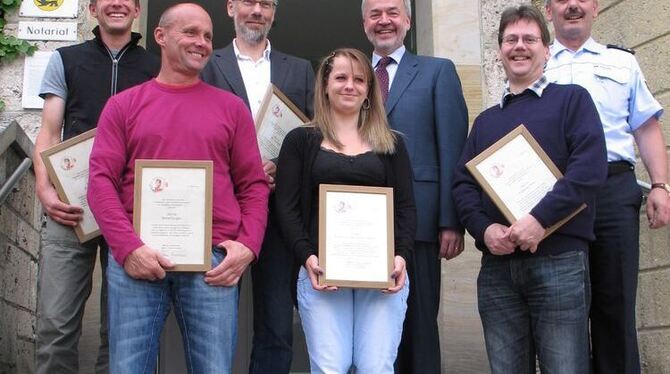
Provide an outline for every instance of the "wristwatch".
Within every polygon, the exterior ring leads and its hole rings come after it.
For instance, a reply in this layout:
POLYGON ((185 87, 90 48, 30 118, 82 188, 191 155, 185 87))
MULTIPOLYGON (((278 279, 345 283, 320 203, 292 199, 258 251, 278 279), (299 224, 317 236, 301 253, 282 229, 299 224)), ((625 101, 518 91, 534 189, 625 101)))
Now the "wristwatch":
POLYGON ((670 194, 670 185, 667 183, 652 183, 651 185, 651 189, 658 188, 663 189, 670 194))

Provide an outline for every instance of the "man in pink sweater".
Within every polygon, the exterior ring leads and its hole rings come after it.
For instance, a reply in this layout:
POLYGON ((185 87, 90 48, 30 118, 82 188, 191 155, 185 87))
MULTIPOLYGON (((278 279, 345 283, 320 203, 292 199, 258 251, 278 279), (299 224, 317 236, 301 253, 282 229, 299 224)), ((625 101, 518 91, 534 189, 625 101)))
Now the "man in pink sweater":
POLYGON ((161 69, 157 78, 111 98, 102 113, 91 157, 88 197, 91 209, 109 245, 112 256, 108 271, 109 301, 110 373, 153 372, 160 334, 172 303, 185 341, 186 362, 190 372, 231 372, 236 333, 237 283, 244 270, 258 255, 266 223, 269 188, 265 179, 257 146, 252 118, 242 100, 231 94, 203 83, 198 78, 212 51, 212 26, 210 17, 204 9, 194 4, 180 4, 165 10, 153 35, 162 52, 161 69), (143 243, 132 227, 134 173, 135 159, 213 160, 213 201, 212 224, 212 270, 205 273, 165 272, 174 265, 159 252, 143 243))

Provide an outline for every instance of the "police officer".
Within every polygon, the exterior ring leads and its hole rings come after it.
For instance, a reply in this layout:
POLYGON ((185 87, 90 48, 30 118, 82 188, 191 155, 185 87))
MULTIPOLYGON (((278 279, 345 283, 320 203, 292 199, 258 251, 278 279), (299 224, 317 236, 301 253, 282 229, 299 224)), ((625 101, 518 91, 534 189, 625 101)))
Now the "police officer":
POLYGON ((591 322, 593 368, 595 373, 640 373, 635 316, 635 309, 639 256, 639 214, 641 195, 633 169, 636 161, 634 143, 638 146, 641 158, 652 182, 652 189, 648 197, 646 211, 650 229, 664 227, 670 220, 670 202, 666 148, 659 122, 663 109, 654 98, 646 85, 643 75, 632 52, 618 47, 601 45, 592 39, 591 33, 593 22, 598 13, 598 0, 545 0, 547 17, 554 25, 556 37, 546 69, 546 76, 551 82, 580 84, 589 91, 599 112, 606 138, 609 168, 607 184, 600 192, 596 202, 595 240, 589 251, 592 289, 591 322))

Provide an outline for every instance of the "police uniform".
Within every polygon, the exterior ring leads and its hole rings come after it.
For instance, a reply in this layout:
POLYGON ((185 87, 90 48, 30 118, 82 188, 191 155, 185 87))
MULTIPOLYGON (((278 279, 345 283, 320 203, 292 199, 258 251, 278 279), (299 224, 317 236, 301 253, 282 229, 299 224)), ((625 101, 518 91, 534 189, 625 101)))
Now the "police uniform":
POLYGON ((635 316, 635 307, 639 262, 639 213, 642 197, 633 169, 636 161, 633 132, 641 127, 652 115, 659 119, 663 110, 649 90, 639 66, 631 51, 600 44, 589 38, 579 50, 573 52, 556 40, 551 47, 551 57, 547 63, 545 75, 549 81, 561 84, 577 84, 586 88, 591 95, 600 115, 606 139, 609 168, 607 184, 600 192, 596 202, 595 242, 591 244, 589 253, 592 285, 591 325, 593 360, 593 368, 596 373, 640 373, 635 316))

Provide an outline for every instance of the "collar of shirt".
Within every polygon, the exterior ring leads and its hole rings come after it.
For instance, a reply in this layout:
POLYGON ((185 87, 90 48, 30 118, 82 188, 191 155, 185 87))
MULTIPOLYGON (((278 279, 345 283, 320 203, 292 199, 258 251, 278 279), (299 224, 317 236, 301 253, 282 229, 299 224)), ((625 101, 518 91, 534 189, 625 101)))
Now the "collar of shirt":
POLYGON ((573 51, 559 42, 556 38, 553 43, 550 47, 551 58, 557 58, 561 53, 566 52, 574 54, 579 54, 588 52, 595 54, 600 54, 608 48, 603 45, 596 42, 593 38, 589 38, 577 51, 573 51))
MULTIPOLYGON (((234 38, 233 43, 233 47, 235 55, 238 61, 243 60, 247 60, 256 63, 260 61, 253 61, 253 59, 249 56, 242 54, 237 46, 236 41, 234 38)), ((264 48, 262 59, 269 62, 270 60, 271 48, 271 44, 269 40, 270 39, 266 39, 267 44, 266 45, 265 50, 264 48)))
MULTIPOLYGON (((528 91, 534 92, 537 97, 541 97, 545 89, 549 83, 545 76, 543 75, 521 93, 528 91)), ((507 101, 509 97, 516 96, 510 90, 509 81, 506 81, 504 90, 503 95, 500 102, 500 107, 503 108, 507 101)))
MULTIPOLYGON (((396 63, 394 64, 399 64, 406 51, 406 47, 402 44, 400 47, 390 54, 389 55, 390 58, 396 63)), ((373 68, 376 67, 380 60, 381 60, 382 56, 374 52, 373 51, 372 60, 372 64, 373 68)))

